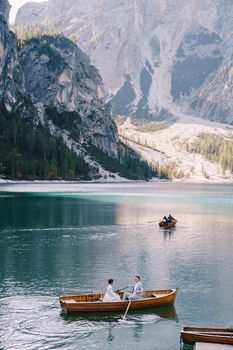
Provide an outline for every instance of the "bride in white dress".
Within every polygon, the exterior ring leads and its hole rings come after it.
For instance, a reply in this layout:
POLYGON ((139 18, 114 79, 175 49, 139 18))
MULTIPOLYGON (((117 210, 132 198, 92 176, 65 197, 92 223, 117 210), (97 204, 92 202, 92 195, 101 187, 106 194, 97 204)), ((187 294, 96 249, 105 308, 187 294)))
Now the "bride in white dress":
POLYGON ((107 290, 103 299, 103 302, 116 302, 121 301, 121 299, 119 295, 114 292, 112 287, 114 282, 113 278, 108 280, 108 285, 107 290))

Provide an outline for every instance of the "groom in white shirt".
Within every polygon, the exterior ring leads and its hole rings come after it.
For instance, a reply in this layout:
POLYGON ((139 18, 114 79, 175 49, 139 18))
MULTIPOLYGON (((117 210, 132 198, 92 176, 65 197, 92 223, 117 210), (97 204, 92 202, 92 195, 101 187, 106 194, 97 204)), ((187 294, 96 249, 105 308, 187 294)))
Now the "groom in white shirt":
POLYGON ((143 298, 143 286, 140 280, 140 276, 135 276, 135 285, 133 286, 128 286, 127 288, 133 287, 133 292, 129 293, 130 292, 125 292, 123 296, 123 300, 129 299, 127 300, 134 299, 139 299, 143 298))

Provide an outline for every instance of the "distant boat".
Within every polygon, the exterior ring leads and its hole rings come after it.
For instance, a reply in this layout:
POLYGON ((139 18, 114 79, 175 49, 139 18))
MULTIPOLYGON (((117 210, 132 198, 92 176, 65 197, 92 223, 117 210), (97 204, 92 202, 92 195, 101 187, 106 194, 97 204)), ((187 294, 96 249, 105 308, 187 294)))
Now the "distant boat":
MULTIPOLYGON (((62 309, 67 313, 86 313, 109 312, 125 312, 126 309, 129 302, 128 300, 124 300, 117 302, 103 302, 104 293, 91 293, 93 294, 88 294, 68 296, 62 296, 59 298, 62 309)), ((153 308, 157 307, 170 306, 174 305, 177 293, 177 289, 172 289, 170 290, 158 290, 144 291, 144 295, 142 299, 132 300, 130 307, 130 310, 139 310, 153 308)), ((123 294, 121 291, 119 294, 122 298, 123 294)))
POLYGON ((224 344, 233 345, 233 328, 220 328, 198 327, 183 327, 181 331, 181 338, 184 344, 195 344, 196 342, 209 343, 224 344))
POLYGON ((177 220, 172 220, 171 222, 167 222, 163 221, 159 222, 159 226, 162 228, 172 228, 176 226, 177 220))

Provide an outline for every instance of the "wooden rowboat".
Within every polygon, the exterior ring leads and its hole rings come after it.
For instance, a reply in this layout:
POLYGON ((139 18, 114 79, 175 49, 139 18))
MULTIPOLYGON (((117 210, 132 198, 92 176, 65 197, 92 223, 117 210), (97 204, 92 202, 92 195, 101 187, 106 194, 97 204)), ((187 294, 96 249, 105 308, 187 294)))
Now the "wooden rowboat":
MULTIPOLYGON (((88 294, 68 296, 62 296, 59 298, 62 309, 67 313, 86 313, 109 312, 118 312, 125 311, 129 302, 128 300, 124 300, 117 302, 103 302, 104 293, 91 293, 93 294, 88 294)), ((157 290, 145 291, 142 299, 132 300, 130 307, 130 310, 135 310, 146 309, 165 306, 170 306, 174 305, 177 293, 178 290, 173 289, 169 290, 157 290)), ((122 299, 123 294, 121 291, 119 294, 122 299)))
POLYGON ((218 328, 198 327, 183 327, 181 331, 181 338, 184 344, 195 344, 196 342, 211 343, 224 344, 233 345, 233 328, 218 328))
POLYGON ((171 220, 173 221, 168 223, 163 221, 159 222, 159 226, 162 228, 172 228, 176 226, 177 220, 171 220))

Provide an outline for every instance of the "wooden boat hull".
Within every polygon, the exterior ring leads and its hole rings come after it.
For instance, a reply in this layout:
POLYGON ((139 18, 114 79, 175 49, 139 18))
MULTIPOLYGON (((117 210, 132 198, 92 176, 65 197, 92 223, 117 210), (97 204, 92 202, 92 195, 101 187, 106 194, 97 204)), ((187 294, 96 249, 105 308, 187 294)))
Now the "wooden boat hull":
POLYGON ((172 222, 168 223, 167 223, 163 221, 159 222, 159 227, 162 228, 174 228, 176 226, 177 220, 173 220, 172 222))
POLYGON ((197 342, 222 344, 233 345, 233 328, 218 328, 198 327, 184 327, 181 331, 181 338, 183 342, 183 343, 192 345, 196 343, 197 342))
MULTIPOLYGON (((74 296, 62 296, 59 298, 62 309, 67 313, 86 313, 109 312, 120 312, 125 311, 129 302, 128 300, 117 302, 105 302, 98 300, 103 298, 105 294, 99 293, 94 294, 89 294, 74 296)), ((144 296, 143 299, 133 300, 130 306, 130 310, 139 310, 159 307, 166 306, 170 306, 174 305, 177 293, 177 290, 174 289, 170 290, 158 290, 148 291, 144 292, 144 296)), ((123 293, 118 294, 122 297, 123 293)))

